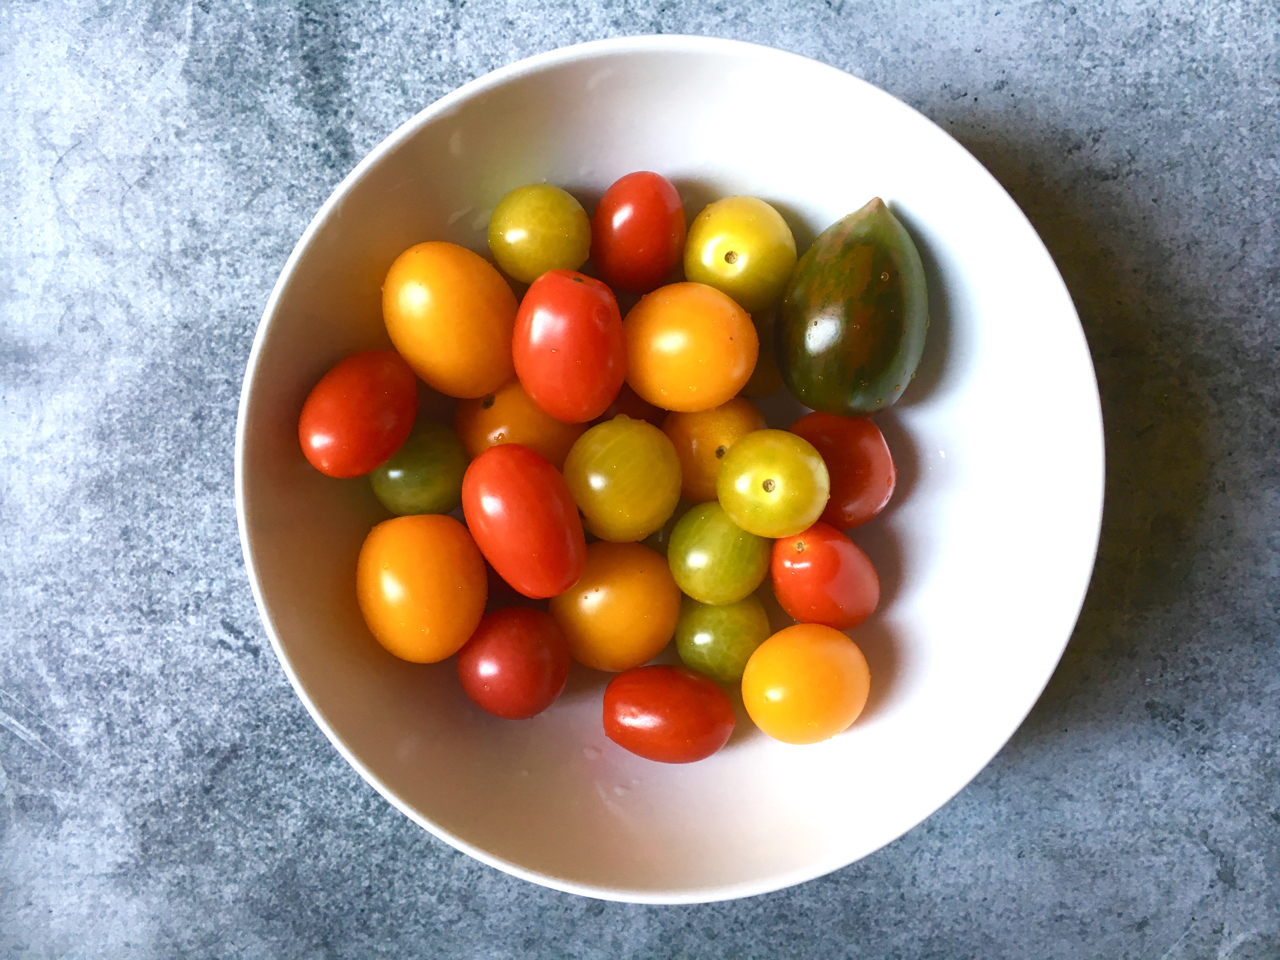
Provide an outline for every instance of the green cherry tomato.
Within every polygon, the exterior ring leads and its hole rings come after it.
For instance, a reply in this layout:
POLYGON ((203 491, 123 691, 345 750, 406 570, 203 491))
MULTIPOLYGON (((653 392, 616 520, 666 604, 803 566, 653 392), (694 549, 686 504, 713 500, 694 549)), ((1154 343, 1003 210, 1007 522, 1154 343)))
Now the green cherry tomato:
POLYGON ((760 600, 753 594, 734 603, 722 605, 710 605, 686 598, 683 604, 675 635, 677 650, 685 666, 709 676, 723 684, 733 684, 740 681, 747 662, 756 648, 770 636, 771 629, 767 614, 760 600))
POLYGON ((428 421, 419 423, 405 442, 389 460, 370 474, 372 488, 379 501, 390 511, 398 515, 446 514, 460 506, 462 481, 468 462, 465 447, 454 431, 440 424, 428 421))
POLYGON ((770 205, 754 197, 734 196, 714 202, 702 210, 689 229, 684 254, 685 275, 688 280, 707 284, 727 294, 750 314, 765 310, 780 298, 797 260, 794 237, 782 216, 770 205))
POLYGON ((640 541, 659 530, 671 515, 679 500, 681 485, 680 463, 673 444, 660 429, 644 421, 621 415, 586 431, 574 444, 565 460, 564 477, 591 533, 603 540, 614 542, 640 541))
POLYGON ((717 605, 735 603, 752 593, 762 582, 769 568, 772 544, 766 539, 747 532, 734 523, 718 503, 710 502, 693 506, 674 527, 668 547, 668 559, 675 582, 685 594, 703 603, 717 605))
POLYGON ((813 524, 823 512, 830 495, 830 481, 826 464, 811 443, 787 431, 767 429, 748 434, 733 444, 725 456, 717 482, 718 500, 730 518, 745 530, 762 537, 779 538, 798 534, 813 524))
POLYGON ((576 270, 588 259, 591 243, 590 220, 580 203, 564 190, 549 184, 530 184, 513 189, 499 202, 489 220, 488 241, 491 252, 501 268, 518 282, 531 283, 545 272, 556 269, 576 270))

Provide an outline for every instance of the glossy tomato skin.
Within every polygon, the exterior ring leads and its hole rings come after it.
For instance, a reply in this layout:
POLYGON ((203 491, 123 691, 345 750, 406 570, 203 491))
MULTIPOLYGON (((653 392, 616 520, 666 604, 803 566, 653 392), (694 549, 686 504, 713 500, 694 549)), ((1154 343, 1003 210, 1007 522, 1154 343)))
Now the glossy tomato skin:
POLYGON ((636 420, 643 420, 661 428, 668 412, 641 398, 624 382, 615 399, 601 416, 597 418, 596 423, 606 422, 621 414, 636 420))
POLYGON ((826 466, 816 449, 801 437, 783 430, 765 429, 751 432, 737 441, 725 454, 717 480, 718 500, 728 515, 742 528, 759 536, 773 538, 791 536, 806 530, 822 513, 829 499, 830 481, 826 466))
POLYGON ((625 175, 608 188, 597 206, 592 219, 592 259, 602 278, 611 286, 634 293, 648 292, 667 279, 681 259, 686 237, 685 212, 678 193, 670 181, 656 173, 642 171, 625 175))
POLYGON ((675 582, 685 594, 703 603, 715 605, 734 603, 753 593, 769 573, 771 547, 768 540, 744 531, 731 519, 720 505, 714 501, 691 507, 675 525, 670 536, 667 551, 668 562, 675 582))
POLYGON ((689 763, 707 758, 723 747, 732 734, 735 724, 732 702, 722 689, 710 678, 681 667, 653 665, 622 672, 610 682, 604 694, 603 722, 606 735, 616 744, 645 759, 667 763, 689 763))
POLYGON ((580 579, 568 590, 550 600, 550 611, 567 639, 573 659, 591 668, 612 673, 631 669, 652 660, 669 644, 680 614, 680 593, 663 558, 642 544, 599 541, 587 547, 587 565, 580 579))
POLYGON ((849 727, 863 711, 870 692, 870 671, 864 655, 854 642, 838 630, 819 624, 798 624, 775 633, 754 651, 747 663, 742 680, 743 703, 750 717, 766 735, 789 744, 810 744, 827 740, 849 727))
POLYGON ((483 559, 467 529, 455 519, 444 515, 426 514, 394 518, 375 526, 365 539, 357 563, 357 601, 370 632, 390 653, 408 661, 422 663, 438 662, 454 654, 465 643, 481 620, 487 597, 487 577, 483 559))
POLYGON ((756 364, 759 348, 758 334, 748 314, 727 295, 706 284, 685 282, 666 285, 646 295, 629 311, 624 321, 628 369, 627 382, 643 400, 667 410, 689 412, 715 408, 737 395, 749 379, 756 364))
POLYGON ((370 482, 375 494, 384 507, 398 515, 424 514, 429 513, 446 514, 460 506, 461 486, 468 460, 464 445, 454 432, 442 424, 426 421, 416 425, 410 436, 390 459, 370 473, 370 482))
POLYGON ((585 537, 578 512, 563 477, 545 458, 521 444, 503 444, 489 448, 471 463, 463 479, 462 502, 466 523, 481 552, 501 577, 524 596, 537 599, 552 597, 571 587, 583 573, 586 557, 585 537))
POLYGON ((505 719, 527 719, 541 713, 557 699, 565 686, 570 662, 568 644, 552 617, 544 611, 518 606, 494 611, 483 618, 475 632, 459 652, 456 666, 461 685, 469 698, 487 712, 505 719))
POLYGON ((759 410, 744 398, 737 397, 709 410, 690 413, 673 412, 667 415, 662 425, 663 432, 671 439, 681 463, 682 497, 696 504, 717 499, 716 482, 724 456, 735 441, 748 433, 764 428, 768 425, 759 410))
POLYGON ((475 398, 491 393, 512 377, 511 338, 517 307, 516 298, 507 282, 488 261, 468 249, 447 242, 435 241, 418 244, 404 251, 392 264, 381 291, 385 326, 394 345, 420 378, 439 392, 457 398, 475 398))
POLYGON ((881 512, 891 499, 896 485, 896 468, 885 438, 874 422, 867 418, 838 416, 814 411, 794 423, 788 430, 812 444, 826 463, 830 476, 830 498, 821 519, 837 529, 844 530, 862 525, 881 512))
POLYGON ((506 443, 518 443, 529 447, 544 457, 558 469, 562 469, 566 457, 575 442, 586 429, 585 425, 565 423, 548 414, 529 397, 518 379, 514 378, 498 390, 484 397, 459 401, 455 409, 454 427, 466 449, 467 456, 472 460, 491 446, 506 443))
POLYGON ((601 415, 616 398, 626 373, 626 355, 621 317, 614 293, 602 282, 569 270, 553 270, 540 275, 527 290, 516 317, 512 349, 516 373, 529 397, 550 416, 568 423, 584 423, 601 415))
POLYGON ((530 283, 546 271, 558 269, 577 270, 587 259, 591 246, 591 223, 580 203, 563 189, 547 183, 536 183, 518 187, 506 194, 495 208, 488 225, 488 240, 491 252, 503 270, 520 282, 530 283))
POLYGON ((306 459, 320 472, 335 478, 350 478, 369 473, 390 458, 404 442, 412 429, 417 409, 416 379, 409 365, 394 351, 366 351, 348 356, 328 371, 313 388, 304 403, 299 420, 299 440, 306 459))
POLYGON ((725 684, 740 683, 747 662, 754 650, 770 636, 770 623, 762 602, 753 594, 734 603, 722 605, 708 605, 689 598, 684 599, 675 637, 678 653, 685 666, 725 684))
POLYGON ((726 293, 753 315, 768 308, 780 298, 797 260, 794 237, 782 216, 769 204, 755 197, 733 196, 715 201, 701 211, 691 225, 684 255, 685 276, 689 280, 708 284, 726 293))
POLYGON ((802 623, 818 623, 840 630, 850 629, 864 622, 875 610, 881 596, 878 575, 866 554, 843 533, 820 520, 803 533, 775 541, 772 548, 771 573, 774 593, 783 609, 794 619, 802 623))

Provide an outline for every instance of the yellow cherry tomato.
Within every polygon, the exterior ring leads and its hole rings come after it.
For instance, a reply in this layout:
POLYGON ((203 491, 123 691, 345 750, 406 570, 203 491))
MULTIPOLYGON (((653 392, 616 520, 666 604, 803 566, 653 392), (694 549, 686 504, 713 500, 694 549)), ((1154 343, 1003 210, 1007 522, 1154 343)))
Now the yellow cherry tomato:
POLYGON ((748 314, 728 296, 705 284, 684 282, 669 285, 649 293, 632 308, 624 321, 628 367, 627 382, 642 399, 666 410, 690 412, 714 408, 735 396, 748 381, 757 361, 759 338, 748 314))
POLYGON ((458 398, 481 397, 498 389, 514 375, 511 346, 517 301, 509 285, 489 262, 468 249, 446 242, 426 242, 405 250, 392 264, 382 288, 383 319, 393 344, 419 377, 441 393, 458 398))
POLYGON ((424 514, 399 517, 380 523, 367 535, 357 561, 357 600, 372 635, 392 654, 408 661, 422 663, 438 662, 452 655, 466 643, 481 620, 487 599, 487 577, 483 557, 465 526, 447 515, 424 514))
POLYGON ((727 294, 751 314, 765 310, 780 298, 797 261, 794 237, 782 216, 770 204, 753 197, 735 196, 719 200, 705 207, 689 227, 684 256, 685 275, 688 280, 709 284, 727 294))
POLYGON ((679 617, 681 596, 665 559, 640 543, 613 543, 602 541, 588 545, 585 571, 574 587, 550 601, 550 611, 568 641, 572 656, 587 667, 618 673, 641 665, 658 655, 672 638, 679 617))
POLYGON ((744 707, 757 726, 770 737, 789 744, 809 744, 829 739, 849 727, 862 712, 870 691, 870 673, 864 654, 850 638, 835 629, 817 624, 799 624, 775 633, 754 651, 747 663, 741 682, 744 707))
POLYGON ((531 283, 545 272, 555 269, 576 270, 587 260, 591 246, 591 222, 580 203, 563 189, 550 184, 540 183, 518 187, 504 196, 491 216, 488 228, 488 243, 496 261, 510 276, 524 283, 531 283))
POLYGON ((735 398, 710 410, 688 413, 672 412, 665 418, 662 429, 672 442, 680 461, 682 484, 681 495, 694 504, 717 499, 716 482, 723 458, 733 443, 746 434, 767 427, 763 415, 747 399, 735 398))
POLYGON ((503 443, 519 443, 535 450, 559 470, 563 469, 565 459, 574 443, 587 429, 587 424, 568 424, 553 418, 534 403, 516 378, 493 393, 482 398, 459 401, 455 411, 454 428, 464 445, 469 458, 473 459, 490 447, 503 443))

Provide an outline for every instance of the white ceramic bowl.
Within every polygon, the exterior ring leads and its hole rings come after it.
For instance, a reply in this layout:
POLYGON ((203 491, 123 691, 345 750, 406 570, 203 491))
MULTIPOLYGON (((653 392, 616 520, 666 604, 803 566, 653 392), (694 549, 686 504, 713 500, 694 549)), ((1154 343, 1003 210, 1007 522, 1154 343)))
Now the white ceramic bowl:
POLYGON ((1103 498, 1101 414, 1090 357, 1068 293, 1036 233, 997 182, 948 135, 898 100, 833 68, 777 50, 701 37, 643 37, 587 44, 534 57, 472 82, 423 111, 376 148, 339 186, 301 237, 270 297, 251 353, 242 396, 236 446, 236 496, 247 569, 262 618, 282 666, 313 717, 346 759, 395 806, 435 835, 488 864, 553 888, 604 898, 645 902, 697 902, 757 894, 813 878, 865 856, 910 829, 955 795, 1008 740, 1044 688, 1072 631, 1092 568, 1103 498), (929 274, 932 327, 921 372, 898 405, 878 418, 900 463, 900 488, 887 514, 854 534, 882 571, 885 601, 874 619, 853 633, 874 669, 872 701, 852 729, 824 744, 800 748, 772 742, 743 721, 728 747, 705 762, 675 767, 643 761, 607 742, 599 719, 604 677, 576 667, 565 695, 547 713, 527 722, 500 721, 470 706, 456 682, 452 661, 423 667, 395 660, 370 638, 355 604, 354 567, 361 541, 382 513, 363 482, 329 480, 307 466, 295 428, 302 401, 323 371, 350 351, 388 345, 380 316, 380 283, 397 253, 419 240, 447 239, 484 252, 487 214, 509 188, 545 178, 592 202, 616 177, 639 168, 660 171, 680 187, 690 217, 710 198, 738 193, 765 197, 788 216, 802 248, 825 226, 879 194, 913 233, 929 274))

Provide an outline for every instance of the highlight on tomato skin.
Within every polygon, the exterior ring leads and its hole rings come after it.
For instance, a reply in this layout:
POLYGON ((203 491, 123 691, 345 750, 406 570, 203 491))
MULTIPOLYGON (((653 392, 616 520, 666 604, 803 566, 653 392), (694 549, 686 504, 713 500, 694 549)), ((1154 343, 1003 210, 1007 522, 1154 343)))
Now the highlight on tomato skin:
POLYGON ((312 466, 327 476, 343 479, 365 475, 387 461, 407 439, 413 427, 418 405, 416 379, 410 366, 395 351, 379 350, 351 354, 332 367, 313 387, 303 404, 298 425, 299 441, 304 455, 312 466))
POLYGON ((570 588, 582 575, 586 562, 585 536, 578 511, 565 480, 552 464, 527 446, 511 443, 490 447, 473 460, 463 477, 462 498, 465 522, 484 557, 505 581, 526 597, 534 599, 552 598, 570 588))
POLYGON ((630 752, 652 761, 677 764, 695 762, 711 756, 723 747, 733 733, 735 722, 733 707, 728 695, 710 678, 685 668, 665 665, 650 665, 619 673, 606 688, 603 705, 603 726, 609 739, 630 752))

